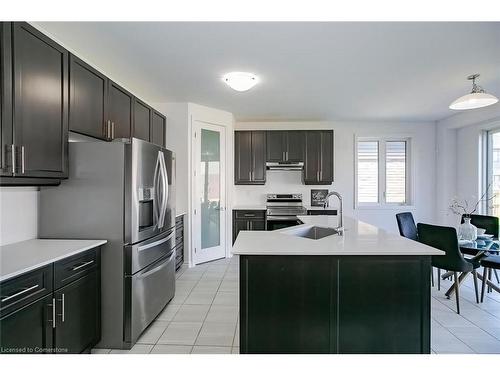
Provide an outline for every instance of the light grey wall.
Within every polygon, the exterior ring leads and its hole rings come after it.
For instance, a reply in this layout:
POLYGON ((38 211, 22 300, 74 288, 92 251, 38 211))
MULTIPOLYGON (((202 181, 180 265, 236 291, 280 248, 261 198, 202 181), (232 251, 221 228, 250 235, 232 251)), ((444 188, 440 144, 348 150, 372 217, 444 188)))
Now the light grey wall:
POLYGON ((438 208, 438 220, 441 224, 450 225, 458 225, 459 218, 451 214, 448 209, 450 202, 454 197, 471 200, 475 199, 482 194, 484 188, 483 184, 484 172, 483 168, 481 136, 487 130, 500 127, 500 103, 489 107, 460 112, 455 115, 442 120, 437 123, 438 164, 436 184, 437 197, 436 204, 438 208))
POLYGON ((31 187, 0 187, 0 245, 4 245, 20 241, 36 238, 38 234, 38 224, 37 220, 38 212, 38 201, 39 193, 37 188, 31 187))

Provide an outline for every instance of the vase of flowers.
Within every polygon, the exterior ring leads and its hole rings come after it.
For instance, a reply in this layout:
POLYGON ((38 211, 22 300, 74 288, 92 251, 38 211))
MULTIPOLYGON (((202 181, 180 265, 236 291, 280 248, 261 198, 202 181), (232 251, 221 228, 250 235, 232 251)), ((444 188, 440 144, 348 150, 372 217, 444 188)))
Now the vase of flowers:
POLYGON ((451 203, 449 207, 450 211, 455 214, 460 216, 463 220, 458 229, 458 235, 459 239, 469 241, 475 241, 477 238, 477 227, 471 223, 471 215, 476 213, 481 203, 485 203, 486 205, 494 199, 495 195, 489 197, 488 194, 491 184, 486 188, 486 190, 480 198, 472 204, 467 200, 459 200, 458 198, 454 198, 451 203))

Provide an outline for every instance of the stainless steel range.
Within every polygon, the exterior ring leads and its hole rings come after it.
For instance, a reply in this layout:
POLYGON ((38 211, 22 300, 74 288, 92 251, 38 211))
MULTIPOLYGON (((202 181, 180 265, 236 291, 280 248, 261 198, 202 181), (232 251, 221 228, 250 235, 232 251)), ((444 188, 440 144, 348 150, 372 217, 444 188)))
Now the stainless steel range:
POLYGON ((274 230, 301 224, 297 216, 307 214, 307 210, 302 204, 302 194, 267 194, 266 207, 267 208, 266 215, 266 230, 274 230))

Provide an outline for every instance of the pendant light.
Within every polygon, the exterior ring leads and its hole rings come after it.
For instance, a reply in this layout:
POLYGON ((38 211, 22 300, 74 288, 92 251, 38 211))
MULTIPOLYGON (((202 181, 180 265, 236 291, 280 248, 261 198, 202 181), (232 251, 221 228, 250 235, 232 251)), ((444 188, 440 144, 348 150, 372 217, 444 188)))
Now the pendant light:
POLYGON ((475 81, 481 74, 474 74, 467 77, 468 80, 472 80, 472 89, 471 93, 463 96, 457 99, 452 103, 450 104, 449 108, 455 110, 465 110, 479 108, 488 106, 494 104, 498 102, 498 98, 490 94, 487 94, 483 88, 475 83, 475 81))

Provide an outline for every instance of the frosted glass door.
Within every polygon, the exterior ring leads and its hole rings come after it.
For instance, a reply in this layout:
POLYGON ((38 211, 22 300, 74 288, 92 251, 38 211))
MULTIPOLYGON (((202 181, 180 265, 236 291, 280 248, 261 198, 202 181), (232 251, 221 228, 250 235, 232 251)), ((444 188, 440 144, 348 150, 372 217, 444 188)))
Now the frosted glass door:
POLYGON ((220 245, 220 191, 221 180, 220 161, 220 133, 211 130, 201 129, 201 160, 200 169, 201 191, 201 250, 220 245))
POLYGON ((197 153, 196 170, 197 176, 196 180, 197 186, 197 204, 196 215, 199 226, 199 231, 194 233, 197 238, 197 243, 195 257, 195 263, 200 263, 215 259, 221 258, 225 256, 225 244, 224 237, 225 233, 224 190, 225 173, 224 162, 224 128, 215 125, 198 122, 197 136, 200 139, 196 142, 199 152, 197 153))

